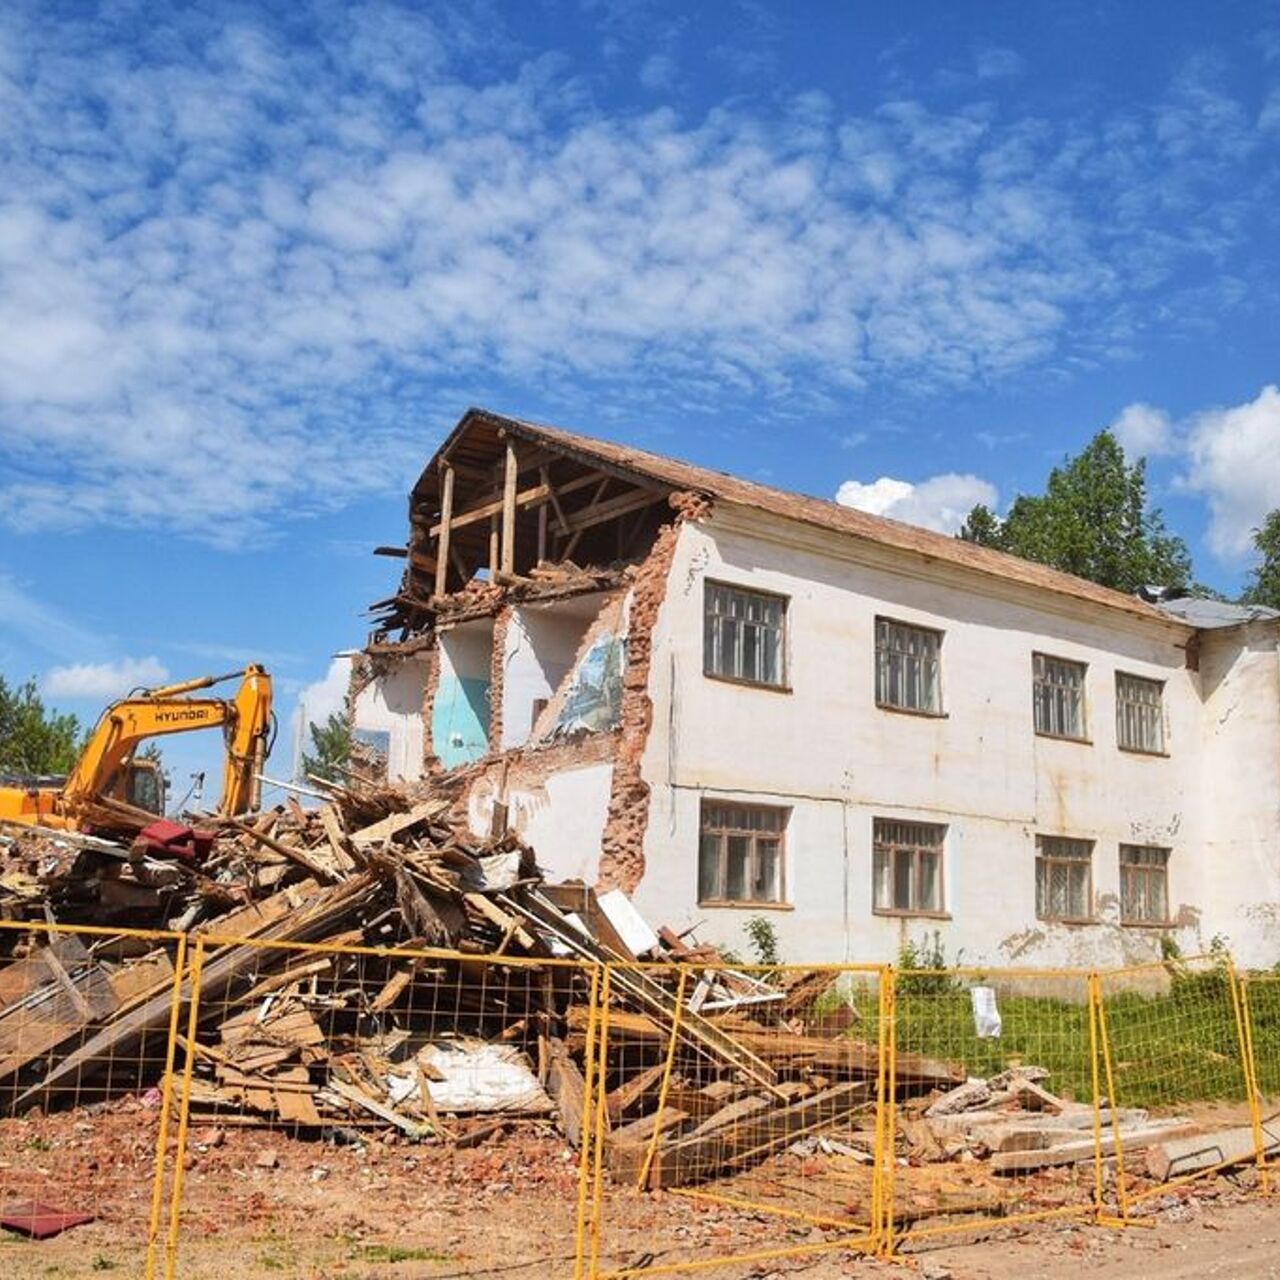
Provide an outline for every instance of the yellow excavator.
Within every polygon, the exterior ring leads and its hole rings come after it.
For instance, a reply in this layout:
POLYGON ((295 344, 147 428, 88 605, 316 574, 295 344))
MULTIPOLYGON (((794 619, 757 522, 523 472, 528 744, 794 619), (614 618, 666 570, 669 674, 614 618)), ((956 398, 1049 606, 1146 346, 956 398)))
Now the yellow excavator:
POLYGON ((258 808, 260 801, 259 775, 270 750, 273 727, 271 678, 262 666, 253 663, 240 672, 198 678, 152 689, 140 689, 109 706, 100 717, 72 771, 65 777, 0 779, 0 820, 81 832, 136 829, 164 812, 164 783, 156 762, 134 755, 141 743, 153 737, 217 727, 223 728, 226 753, 219 813, 230 817, 258 808), (185 696, 237 677, 242 677, 238 691, 230 698, 185 696))

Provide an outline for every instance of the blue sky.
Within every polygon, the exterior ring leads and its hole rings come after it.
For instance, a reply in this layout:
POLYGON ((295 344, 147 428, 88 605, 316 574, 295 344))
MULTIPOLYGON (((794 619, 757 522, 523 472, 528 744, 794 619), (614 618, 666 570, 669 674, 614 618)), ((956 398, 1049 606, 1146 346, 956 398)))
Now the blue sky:
MULTIPOLYGON (((1280 13, 1269 3, 783 3, 562 0, 444 5, 9 3, 0 8, 0 672, 39 677, 50 701, 87 717, 121 687, 264 661, 278 678, 285 731, 274 769, 287 771, 288 718, 299 692, 324 678, 332 653, 363 642, 362 607, 393 589, 396 564, 367 554, 375 543, 403 540, 406 489, 445 431, 469 403, 542 418, 949 530, 975 499, 1003 506, 1106 424, 1149 462, 1156 499, 1194 550, 1199 578, 1231 592, 1247 573, 1249 531, 1280 498, 1280 403, 1275 311, 1280 279, 1280 13)), ((216 746, 187 737, 167 749, 176 784, 217 760, 216 746)))

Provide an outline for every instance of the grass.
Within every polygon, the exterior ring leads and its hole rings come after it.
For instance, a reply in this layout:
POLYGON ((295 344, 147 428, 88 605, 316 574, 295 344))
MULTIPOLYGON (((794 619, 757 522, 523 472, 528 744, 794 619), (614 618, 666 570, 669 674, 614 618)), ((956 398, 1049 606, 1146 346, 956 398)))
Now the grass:
POLYGON ((365 1262, 378 1262, 391 1264, 409 1261, 444 1262, 452 1261, 450 1257, 430 1249, 405 1247, 393 1245, 374 1244, 363 1246, 359 1252, 359 1260, 365 1262))
MULTIPOLYGON (((899 971, 896 976, 897 1051, 956 1063, 970 1076, 987 1078, 1015 1065, 1040 1066, 1051 1072, 1046 1086, 1059 1095, 1087 1103, 1094 1096, 1086 980, 1082 977, 1049 980, 967 977, 941 967, 925 972, 899 971), (975 985, 993 985, 1003 1026, 999 1039, 980 1039, 975 1031, 969 991, 975 985)), ((1161 970, 1153 970, 1155 991, 1120 987, 1121 979, 1103 978, 1103 1005, 1117 1106, 1172 1110, 1200 1101, 1242 1101, 1247 1097, 1239 1036, 1227 970, 1217 964, 1194 970, 1173 959, 1161 970)), ((1255 1057, 1262 1092, 1280 1098, 1280 977, 1270 976, 1250 982, 1250 1005, 1255 1057)), ((863 986, 844 997, 828 991, 820 1004, 848 998, 861 1016, 849 1035, 874 1039, 878 1004, 873 988, 863 986)), ((1099 1060, 1099 1080, 1104 1095, 1108 1085, 1099 1060)))

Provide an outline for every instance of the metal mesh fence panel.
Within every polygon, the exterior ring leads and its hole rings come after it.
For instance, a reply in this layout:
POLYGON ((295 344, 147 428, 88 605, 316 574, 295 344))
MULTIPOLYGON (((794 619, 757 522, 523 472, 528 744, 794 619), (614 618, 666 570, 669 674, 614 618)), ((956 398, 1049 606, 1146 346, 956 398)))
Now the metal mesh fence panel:
POLYGON ((1238 982, 1251 1086, 1251 1122, 1261 1187, 1268 1194, 1276 1188, 1276 1167, 1280 1159, 1280 973, 1240 975, 1238 982))
POLYGON ((578 1004, 592 1007, 597 976, 590 965, 344 945, 228 942, 213 937, 196 941, 192 958, 192 990, 181 1036, 181 1149, 165 1274, 192 1278, 237 1273, 307 1277, 348 1271, 363 1277, 405 1275, 405 1264, 466 1274, 500 1266, 508 1276, 573 1275, 580 1183, 587 1173, 569 1144, 588 1105, 582 1049, 575 1057, 565 1042, 565 1015, 578 1004), (219 962, 233 946, 238 959, 231 977, 219 962))
POLYGON ((165 1216, 165 1154, 170 1133, 170 1072, 186 940, 169 933, 0 921, 0 1224, 0 1266, 11 1275, 72 1275, 119 1268, 150 1280, 158 1263, 158 1243, 165 1216))
POLYGON ((1114 1200, 1123 1218, 1147 1200, 1185 1182, 1205 1178, 1256 1156, 1245 1026, 1235 972, 1226 956, 1203 956, 1108 972, 1098 976, 1102 1088, 1108 1104, 1104 1112, 1104 1152, 1115 1161, 1114 1200))
MULTIPOLYGON (((688 963, 668 966, 607 966, 602 987, 595 1055, 592 1203, 588 1218, 588 1275, 604 1278, 695 1271, 738 1276, 744 1267, 813 1253, 873 1249, 877 1219, 875 1161, 883 1099, 880 969, 872 967, 737 967, 688 963)), ((570 1013, 571 1034, 581 1034, 587 1012, 570 1013)))
POLYGON ((1098 1202, 1097 1115, 1093 1076, 1094 1025, 1091 986, 1087 975, 1072 972, 906 971, 893 973, 891 1074, 894 1081, 883 1168, 887 1250, 1006 1223, 1092 1214, 1098 1202))

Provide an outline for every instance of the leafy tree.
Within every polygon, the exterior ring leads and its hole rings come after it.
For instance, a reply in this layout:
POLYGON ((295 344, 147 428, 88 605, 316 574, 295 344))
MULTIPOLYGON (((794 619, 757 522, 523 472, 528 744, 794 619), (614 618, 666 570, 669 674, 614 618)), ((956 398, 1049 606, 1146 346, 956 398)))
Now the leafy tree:
POLYGON ((38 693, 35 679, 30 679, 14 688, 0 675, 0 771, 35 774, 55 774, 69 772, 75 761, 81 745, 81 729, 76 716, 47 710, 38 693))
POLYGON ((349 721, 345 714, 336 712, 330 714, 323 726, 309 721, 309 730, 314 753, 302 752, 302 772, 333 781, 339 781, 339 766, 345 766, 351 757, 352 737, 349 721))
POLYGON ((980 545, 990 546, 1003 549, 1002 527, 999 518, 984 504, 978 504, 970 512, 958 534, 961 539, 980 545))
POLYGON ((1186 587, 1191 573, 1191 558, 1183 540, 1167 531, 1160 512, 1147 506, 1145 460, 1128 465, 1122 448, 1109 430, 1100 431, 1078 456, 1067 459, 1050 473, 1044 495, 1019 495, 1002 521, 981 505, 971 511, 959 536, 1051 566, 1129 594, 1146 584, 1186 587))
POLYGON ((1249 583, 1242 597, 1243 603, 1267 606, 1274 609, 1280 609, 1280 508, 1269 513, 1260 528, 1254 531, 1253 544, 1261 559, 1250 575, 1249 583))

